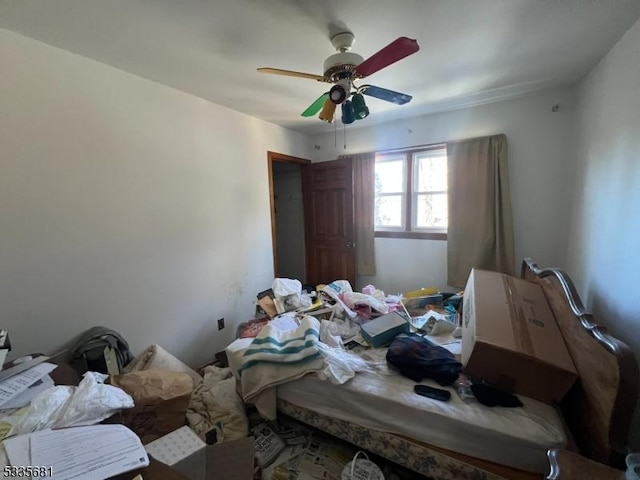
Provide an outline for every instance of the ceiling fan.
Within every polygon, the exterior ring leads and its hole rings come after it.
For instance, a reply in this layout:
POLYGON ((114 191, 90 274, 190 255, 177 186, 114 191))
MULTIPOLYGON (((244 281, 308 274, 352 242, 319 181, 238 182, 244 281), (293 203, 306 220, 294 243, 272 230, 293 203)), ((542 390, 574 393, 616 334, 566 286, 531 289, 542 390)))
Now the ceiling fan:
POLYGON ((329 123, 333 122, 336 106, 341 104, 343 124, 349 124, 356 120, 363 119, 370 114, 362 95, 366 95, 401 105, 408 103, 413 98, 408 95, 372 85, 361 85, 357 86, 353 83, 370 75, 418 51, 419 47, 416 40, 405 37, 398 38, 365 60, 362 56, 350 51, 355 39, 353 32, 345 31, 331 37, 331 42, 338 52, 328 57, 324 62, 324 75, 319 75, 274 68, 257 68, 259 72, 272 74, 305 78, 333 84, 329 91, 324 93, 309 106, 301 115, 305 117, 311 117, 320 112, 319 118, 329 123))

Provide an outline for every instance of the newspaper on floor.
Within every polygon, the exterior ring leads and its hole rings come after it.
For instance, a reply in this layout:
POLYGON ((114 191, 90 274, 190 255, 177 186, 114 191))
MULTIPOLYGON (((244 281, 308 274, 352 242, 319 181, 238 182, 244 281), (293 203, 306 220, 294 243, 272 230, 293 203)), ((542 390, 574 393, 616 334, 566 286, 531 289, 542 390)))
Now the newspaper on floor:
POLYGON ((274 480, 340 480, 342 471, 344 467, 352 458, 353 452, 341 445, 325 440, 321 437, 316 438, 312 437, 308 446, 302 455, 299 455, 277 466, 274 470, 270 478, 274 480))
POLYGON ((265 422, 254 429, 254 444, 255 456, 261 468, 265 468, 272 464, 285 447, 285 443, 265 422))
POLYGON ((274 471, 280 465, 299 456, 305 452, 309 444, 312 434, 311 430, 301 425, 281 421, 280 423, 270 425, 272 429, 285 443, 285 447, 275 460, 269 466, 263 470, 262 478, 265 480, 271 479, 274 471))

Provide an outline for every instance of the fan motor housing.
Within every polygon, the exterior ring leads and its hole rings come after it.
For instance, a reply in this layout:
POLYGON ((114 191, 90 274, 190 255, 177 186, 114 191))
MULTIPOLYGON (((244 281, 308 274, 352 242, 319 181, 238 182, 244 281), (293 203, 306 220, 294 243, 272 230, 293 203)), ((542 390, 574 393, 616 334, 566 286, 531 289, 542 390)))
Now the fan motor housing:
POLYGON ((324 77, 334 82, 342 78, 344 73, 352 74, 357 66, 364 61, 363 57, 355 53, 349 52, 342 52, 329 56, 324 62, 324 77))

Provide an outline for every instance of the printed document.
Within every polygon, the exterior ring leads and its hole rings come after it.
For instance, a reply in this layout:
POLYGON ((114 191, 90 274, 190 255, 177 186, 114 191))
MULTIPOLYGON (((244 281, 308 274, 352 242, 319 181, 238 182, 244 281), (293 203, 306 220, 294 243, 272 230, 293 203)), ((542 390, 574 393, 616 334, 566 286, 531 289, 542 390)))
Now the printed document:
POLYGON ((55 430, 48 430, 36 432, 29 435, 31 452, 30 465, 51 467, 53 475, 49 478, 56 480, 100 480, 149 465, 149 459, 145 450, 136 434, 123 425, 94 425, 55 430))
POLYGON ((56 385, 52 379, 48 374, 25 390, 8 401, 1 406, 2 409, 11 409, 20 408, 29 404, 33 398, 42 392, 56 385))
POLYGON ((41 363, 25 371, 10 377, 0 382, 0 408, 4 408, 4 405, 17 396, 26 390, 32 385, 40 380, 54 370, 57 366, 53 364, 44 362, 46 363, 41 363))

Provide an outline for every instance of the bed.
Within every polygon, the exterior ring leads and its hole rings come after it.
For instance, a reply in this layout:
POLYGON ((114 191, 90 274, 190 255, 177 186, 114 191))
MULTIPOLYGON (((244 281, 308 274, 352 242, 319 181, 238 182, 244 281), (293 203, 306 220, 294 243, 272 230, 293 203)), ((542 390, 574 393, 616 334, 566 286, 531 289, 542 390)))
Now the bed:
POLYGON ((444 406, 413 395, 409 403, 405 395, 415 383, 401 377, 383 379, 361 375, 343 386, 333 386, 314 377, 308 376, 278 387, 278 411, 413 470, 429 478, 442 480, 487 479, 540 479, 546 468, 546 450, 553 448, 574 449, 592 460, 620 467, 626 454, 626 443, 630 420, 638 397, 639 381, 638 366, 630 349, 594 323, 592 316, 586 312, 569 277, 559 269, 541 269, 530 259, 524 259, 520 276, 542 286, 581 378, 557 408, 526 399, 524 409, 520 413, 478 411, 474 413, 463 405, 444 406))

